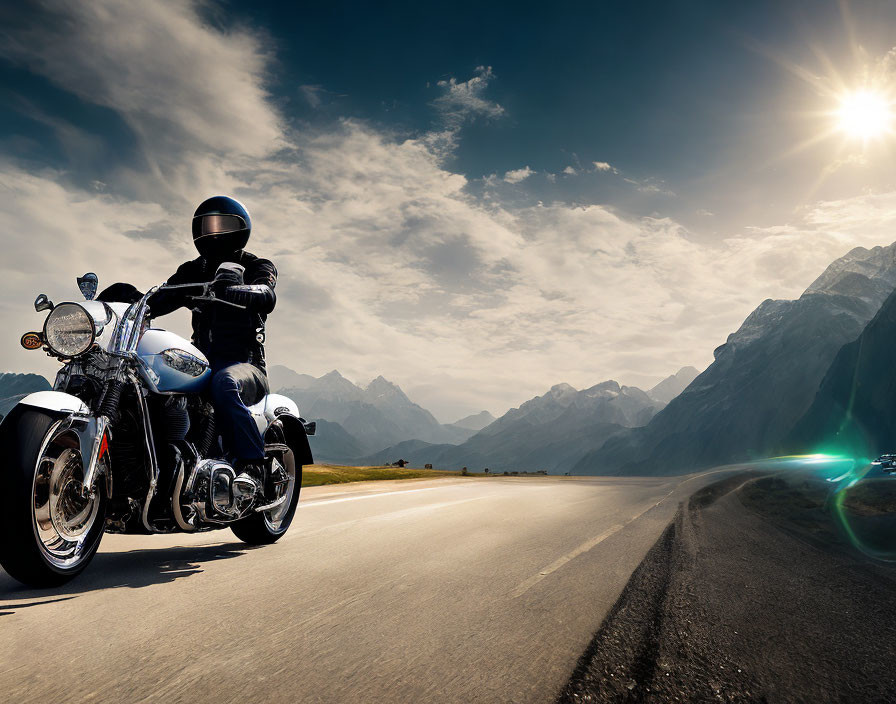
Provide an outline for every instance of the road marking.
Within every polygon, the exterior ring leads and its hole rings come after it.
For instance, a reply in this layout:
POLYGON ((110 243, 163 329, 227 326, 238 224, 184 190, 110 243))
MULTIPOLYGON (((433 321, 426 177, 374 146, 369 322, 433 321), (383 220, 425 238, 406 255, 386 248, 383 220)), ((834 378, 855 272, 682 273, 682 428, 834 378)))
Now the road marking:
POLYGON ((741 470, 721 469, 696 475, 680 482, 670 491, 657 501, 623 523, 614 525, 597 536, 583 543, 570 552, 563 556, 520 584, 511 593, 511 598, 518 598, 536 584, 578 556, 590 550, 625 527, 639 518, 650 510, 658 506, 684 484, 697 478, 728 471, 739 471, 741 470))
MULTIPOLYGON (((307 502, 299 501, 299 508, 305 509, 321 505, 375 498, 398 494, 408 494, 418 492, 428 491, 447 488, 440 486, 438 487, 432 487, 416 489, 400 490, 357 496, 326 500, 322 500, 307 502)), ((458 486, 455 483, 450 486, 458 486)))
POLYGON ((623 528, 625 524, 616 524, 597 536, 579 546, 539 572, 523 582, 511 593, 511 598, 517 598, 543 579, 579 555, 591 549, 604 540, 617 532, 623 528))

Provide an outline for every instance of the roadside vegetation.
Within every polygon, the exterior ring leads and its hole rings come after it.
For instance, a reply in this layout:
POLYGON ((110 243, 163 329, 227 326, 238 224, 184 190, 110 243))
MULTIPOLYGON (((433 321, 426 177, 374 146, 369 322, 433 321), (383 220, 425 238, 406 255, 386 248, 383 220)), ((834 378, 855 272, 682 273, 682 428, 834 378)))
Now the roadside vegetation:
MULTIPOLYGON (((462 472, 456 471, 425 469, 419 469, 407 467, 402 468, 393 466, 348 466, 321 464, 316 464, 303 467, 302 486, 311 486, 375 480, 385 480, 450 477, 462 476, 462 472)), ((465 476, 487 477, 496 475, 467 472, 465 476)))

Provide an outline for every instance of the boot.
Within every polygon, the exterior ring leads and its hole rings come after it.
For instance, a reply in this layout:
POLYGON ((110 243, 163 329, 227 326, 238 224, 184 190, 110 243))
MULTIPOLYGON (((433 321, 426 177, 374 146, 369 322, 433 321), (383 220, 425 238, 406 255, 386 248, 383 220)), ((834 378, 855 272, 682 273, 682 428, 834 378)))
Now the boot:
POLYGON ((238 462, 236 469, 237 475, 233 482, 232 487, 234 499, 238 505, 243 505, 264 492, 264 484, 265 474, 263 460, 243 460, 238 462))

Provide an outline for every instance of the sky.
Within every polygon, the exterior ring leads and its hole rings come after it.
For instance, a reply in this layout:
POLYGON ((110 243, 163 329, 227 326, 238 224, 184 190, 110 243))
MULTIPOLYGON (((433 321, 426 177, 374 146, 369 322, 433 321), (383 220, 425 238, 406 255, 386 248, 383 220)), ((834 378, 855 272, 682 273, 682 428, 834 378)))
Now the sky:
MULTIPOLYGON (((211 194, 232 194, 246 205, 254 219, 250 251, 273 260, 280 271, 277 308, 268 323, 268 361, 317 376, 334 369, 361 385, 382 374, 445 422, 485 409, 497 415, 563 381, 582 389, 608 379, 647 388, 686 364, 705 369, 716 349, 765 298, 796 298, 833 260, 857 246, 888 245, 895 239, 896 188, 889 114, 874 135, 844 129, 841 109, 850 95, 863 91, 889 104, 894 95, 896 3, 835 1, 474 3, 316 3, 92 0, 89 4, 46 0, 9 4, 0 11, 0 234, 0 321, 9 334, 0 340, 0 369, 54 374, 56 362, 18 347, 20 334, 43 324, 31 306, 36 293, 77 301, 76 275, 93 270, 105 284, 126 279, 142 289, 161 282, 194 253, 189 222, 196 205, 211 194)), ((164 324, 186 333, 187 317, 178 313, 164 324)))

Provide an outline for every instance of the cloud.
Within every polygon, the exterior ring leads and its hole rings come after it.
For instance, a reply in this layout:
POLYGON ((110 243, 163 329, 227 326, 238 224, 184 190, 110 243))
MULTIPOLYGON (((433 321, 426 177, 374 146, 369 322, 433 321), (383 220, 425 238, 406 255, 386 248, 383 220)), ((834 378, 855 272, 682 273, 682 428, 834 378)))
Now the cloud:
MULTIPOLYGON (((706 244, 669 218, 628 218, 601 206, 573 207, 560 202, 532 205, 472 195, 465 177, 449 170, 432 132, 409 138, 351 118, 300 132, 291 131, 264 89, 272 65, 262 37, 206 25, 193 3, 127 4, 103 0, 88 8, 53 4, 70 36, 54 24, 32 25, 13 37, 13 55, 55 82, 119 114, 138 134, 159 136, 152 171, 118 165, 102 176, 104 190, 77 186, 60 170, 29 171, 8 158, 0 163, 0 217, 4 258, 0 265, 0 319, 6 328, 22 332, 40 326, 30 302, 42 290, 55 300, 76 296, 74 276, 95 269, 103 284, 126 278, 143 289, 164 279, 184 258, 193 256, 188 223, 194 204, 214 191, 236 194, 254 215, 251 249, 279 265, 278 308, 269 320, 268 359, 314 375, 337 368, 351 378, 368 379, 380 373, 406 387, 450 388, 443 407, 435 394, 427 402, 454 415, 483 408, 499 413, 562 380, 581 388, 604 379, 665 375, 686 364, 705 365, 712 351, 763 298, 797 296, 831 260, 855 246, 890 242, 896 193, 816 204, 788 227, 760 230, 706 244), (223 113, 198 84, 207 79, 216 85, 226 78, 246 88, 246 103, 236 100, 223 113), (142 36, 158 36, 163 52, 135 39, 133 56, 118 48, 137 26, 142 36), (226 150, 195 130, 207 121, 219 127, 226 150), (151 85, 169 72, 176 87, 169 94, 151 85), (142 110, 145 89, 160 103, 142 110), (209 46, 222 50, 220 63, 209 60, 209 46), (199 98, 186 109, 185 96, 195 87, 199 98), (95 96, 83 86, 98 85, 95 96)), ((501 115, 481 94, 492 73, 485 68, 465 84, 445 82, 445 114, 501 115)), ((0 359, 8 369, 52 371, 52 362, 19 349, 15 336, 0 339, 0 359)), ((184 316, 169 323, 184 331, 184 316)))
POLYGON ((454 77, 440 81, 436 84, 444 90, 443 95, 433 101, 433 105, 439 110, 448 125, 455 128, 466 121, 478 117, 493 119, 499 118, 505 114, 504 108, 497 103, 484 98, 483 94, 490 83, 495 77, 491 66, 478 66, 475 70, 475 75, 466 81, 459 81, 454 77))
POLYGON ((273 106, 264 82, 270 57, 261 36, 237 29, 222 31, 207 23, 199 14, 200 3, 183 0, 167 3, 130 3, 119 0, 98 0, 87 3, 68 3, 61 0, 48 0, 40 5, 48 16, 29 11, 30 22, 14 29, 3 29, 0 55, 22 64, 86 101, 114 110, 131 129, 146 163, 141 169, 118 174, 141 196, 181 199, 181 193, 210 192, 225 179, 226 174, 289 147, 281 117, 273 106))
POLYGON ((311 107, 315 109, 321 105, 322 100, 320 95, 323 91, 323 86, 314 84, 316 85, 300 85, 299 89, 303 96, 311 107))
POLYGON ((605 172, 610 171, 614 173, 618 173, 615 167, 611 166, 609 163, 605 162, 598 161, 594 161, 593 164, 596 171, 605 172))
POLYGON ((528 178, 536 172, 527 165, 520 169, 507 171, 503 177, 503 181, 513 184, 519 183, 528 178))
POLYGON ((574 167, 570 166, 566 166, 563 170, 562 174, 571 175, 577 175, 577 171, 574 167))

